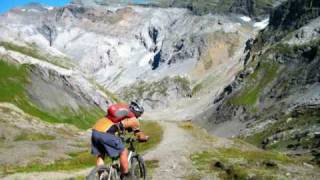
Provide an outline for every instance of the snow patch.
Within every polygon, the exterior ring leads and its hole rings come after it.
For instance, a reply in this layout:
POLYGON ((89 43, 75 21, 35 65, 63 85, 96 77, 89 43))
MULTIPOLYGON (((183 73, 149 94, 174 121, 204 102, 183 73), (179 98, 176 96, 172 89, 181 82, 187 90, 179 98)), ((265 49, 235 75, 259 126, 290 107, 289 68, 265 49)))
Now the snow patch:
POLYGON ((268 18, 266 19, 265 19, 259 22, 254 23, 254 27, 261 30, 262 29, 266 28, 268 26, 269 22, 269 18, 268 18))
POLYGON ((150 54, 145 55, 141 61, 139 62, 139 66, 142 67, 148 66, 149 65, 149 61, 151 60, 154 55, 153 53, 148 53, 150 54))
POLYGON ((49 6, 45 7, 45 8, 50 11, 54 9, 54 7, 50 6, 49 6))
POLYGON ((251 18, 247 16, 241 16, 240 19, 246 22, 250 22, 251 20, 251 18))
POLYGON ((30 12, 34 12, 36 13, 41 12, 39 10, 35 9, 29 9, 26 11, 30 12))
POLYGON ((117 46, 119 47, 116 49, 119 56, 125 58, 129 58, 131 53, 130 46, 126 44, 122 44, 124 45, 117 46))
POLYGON ((112 5, 105 8, 107 11, 110 11, 114 13, 118 10, 123 8, 123 6, 117 5, 119 6, 112 5))

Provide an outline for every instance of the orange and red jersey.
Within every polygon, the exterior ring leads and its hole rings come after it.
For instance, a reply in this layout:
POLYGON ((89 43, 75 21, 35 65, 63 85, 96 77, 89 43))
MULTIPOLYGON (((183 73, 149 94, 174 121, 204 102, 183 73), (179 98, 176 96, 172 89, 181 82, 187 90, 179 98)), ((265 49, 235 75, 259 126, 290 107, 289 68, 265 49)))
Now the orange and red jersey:
POLYGON ((102 118, 97 121, 93 127, 94 130, 101 132, 108 132, 113 133, 115 132, 117 128, 115 125, 120 125, 120 122, 126 119, 134 119, 134 121, 137 121, 135 116, 133 112, 131 112, 128 105, 126 104, 114 104, 110 106, 109 106, 107 110, 108 113, 107 113, 106 117, 102 118))

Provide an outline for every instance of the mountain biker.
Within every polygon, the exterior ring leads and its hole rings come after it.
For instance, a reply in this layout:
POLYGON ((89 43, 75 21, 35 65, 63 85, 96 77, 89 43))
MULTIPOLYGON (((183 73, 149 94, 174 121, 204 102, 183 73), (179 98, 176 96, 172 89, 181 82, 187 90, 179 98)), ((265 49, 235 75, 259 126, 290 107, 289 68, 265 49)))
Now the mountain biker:
POLYGON ((125 147, 121 140, 117 135, 115 134, 125 130, 132 131, 137 138, 138 141, 143 142, 147 142, 148 138, 139 128, 139 123, 138 118, 142 115, 144 111, 143 107, 136 102, 131 102, 130 105, 121 103, 110 105, 107 110, 107 115, 96 122, 92 129, 92 138, 91 136, 92 149, 91 153, 97 157, 96 162, 96 166, 104 165, 104 159, 106 155, 112 158, 121 156, 120 157, 121 179, 124 179, 128 174, 128 151, 125 147))

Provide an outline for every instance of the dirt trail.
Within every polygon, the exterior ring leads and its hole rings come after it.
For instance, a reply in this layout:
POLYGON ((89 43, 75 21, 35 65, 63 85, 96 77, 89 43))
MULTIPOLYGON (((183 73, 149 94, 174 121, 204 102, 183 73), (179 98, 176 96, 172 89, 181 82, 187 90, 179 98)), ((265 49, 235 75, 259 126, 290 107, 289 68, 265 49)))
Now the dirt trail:
MULTIPOLYGON (((207 150, 208 149, 219 146, 228 146, 232 144, 228 139, 223 139, 218 138, 213 141, 207 139, 203 137, 206 133, 199 129, 199 136, 195 135, 180 127, 177 122, 160 121, 160 123, 164 129, 164 133, 163 138, 160 144, 154 149, 145 154, 144 159, 147 160, 159 160, 159 167, 152 173, 153 180, 161 180, 166 179, 171 180, 180 179, 184 179, 193 175, 200 174, 192 165, 190 157, 191 154, 197 151, 207 150)), ((201 179, 213 179, 213 177, 205 177, 205 176, 201 179)))
POLYGON ((196 146, 199 143, 193 136, 177 126, 177 123, 171 122, 161 122, 162 127, 163 125, 164 131, 163 139, 161 142, 156 148, 146 154, 144 157, 145 160, 159 160, 159 168, 155 169, 153 175, 153 179, 157 180, 166 179, 180 179, 184 177, 192 171, 192 164, 189 159, 189 154, 197 149, 196 146))
POLYGON ((43 172, 25 173, 19 173, 12 175, 7 176, 2 179, 5 180, 61 180, 72 179, 76 177, 80 177, 88 175, 90 171, 93 168, 86 168, 88 169, 83 169, 79 171, 73 172, 66 171, 56 172, 43 172))

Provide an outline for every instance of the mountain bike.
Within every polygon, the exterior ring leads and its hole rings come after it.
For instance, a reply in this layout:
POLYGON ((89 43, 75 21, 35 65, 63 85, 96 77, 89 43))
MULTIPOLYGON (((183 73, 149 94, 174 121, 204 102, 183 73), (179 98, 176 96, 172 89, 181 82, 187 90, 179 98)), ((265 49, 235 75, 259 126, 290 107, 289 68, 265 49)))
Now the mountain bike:
MULTIPOLYGON (((146 174, 147 176, 146 167, 144 161, 141 155, 138 154, 134 145, 137 140, 134 138, 130 137, 126 138, 124 137, 120 137, 122 141, 129 145, 128 147, 129 155, 128 154, 129 170, 130 178, 133 180, 146 180, 146 174)), ((120 166, 119 157, 115 157, 117 158, 112 158, 112 163, 108 165, 104 165, 100 166, 94 168, 87 177, 87 180, 120 180, 120 166)))

